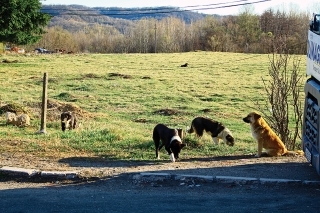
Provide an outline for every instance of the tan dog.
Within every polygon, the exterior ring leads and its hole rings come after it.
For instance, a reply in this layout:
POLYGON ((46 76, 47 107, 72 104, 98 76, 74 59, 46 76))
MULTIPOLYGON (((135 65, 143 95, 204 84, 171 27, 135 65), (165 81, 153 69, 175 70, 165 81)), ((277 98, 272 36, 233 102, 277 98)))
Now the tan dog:
POLYGON ((261 115, 255 112, 250 112, 244 119, 243 117, 243 122, 250 123, 252 136, 257 141, 258 145, 258 153, 254 156, 259 157, 260 157, 262 153, 262 151, 263 147, 266 151, 267 155, 272 156, 280 156, 290 154, 294 155, 298 154, 302 151, 293 152, 295 151, 288 151, 285 146, 283 142, 281 140, 274 132, 262 117, 261 115))
POLYGON ((30 125, 30 118, 28 114, 24 114, 16 115, 15 113, 11 112, 6 112, 6 124, 11 124, 15 126, 21 127, 25 127, 30 125))

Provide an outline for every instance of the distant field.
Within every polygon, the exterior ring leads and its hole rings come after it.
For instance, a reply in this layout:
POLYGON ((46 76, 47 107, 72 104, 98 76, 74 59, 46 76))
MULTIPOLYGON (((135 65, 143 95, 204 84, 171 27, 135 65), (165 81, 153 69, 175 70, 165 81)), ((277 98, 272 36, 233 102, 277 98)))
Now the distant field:
MULTIPOLYGON (((241 120, 245 115, 256 108, 251 100, 265 102, 266 98, 262 81, 262 77, 268 79, 269 55, 202 52, 192 52, 190 53, 160 54, 93 54, 71 55, 33 55, 29 56, 9 55, 2 55, 0 59, 11 61, 18 60, 18 63, 0 63, 0 77, 1 87, 0 100, 1 106, 11 103, 19 103, 27 108, 32 118, 31 126, 26 128, 19 128, 5 125, 5 115, 1 114, 0 127, 1 153, 8 153, 23 152, 39 156, 90 156, 94 155, 111 159, 155 160, 154 145, 152 139, 152 131, 154 126, 160 122, 173 128, 178 127, 185 129, 195 116, 206 116, 222 122, 232 131, 236 141, 234 147, 229 147, 224 144, 215 146, 207 134, 200 141, 193 135, 187 135, 185 140, 189 145, 181 152, 181 158, 247 154, 256 152, 256 144, 252 139, 249 126, 241 120), (69 103, 79 107, 79 115, 81 127, 75 131, 61 132, 59 117, 61 106, 69 103), (46 135, 35 134, 40 128, 40 107, 42 95, 42 79, 45 71, 49 76, 48 97, 50 101, 48 108, 46 135), (185 68, 179 66, 187 62, 189 66, 185 68)), ((305 56, 301 56, 300 70, 304 73, 305 69, 305 56)), ((162 149, 162 159, 168 158, 162 149)))

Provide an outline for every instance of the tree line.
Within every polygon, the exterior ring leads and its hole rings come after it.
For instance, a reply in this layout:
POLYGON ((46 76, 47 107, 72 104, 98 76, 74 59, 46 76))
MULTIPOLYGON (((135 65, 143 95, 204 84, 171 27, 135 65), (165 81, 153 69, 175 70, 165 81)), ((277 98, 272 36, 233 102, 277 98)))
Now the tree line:
MULTIPOLYGON (((236 16, 229 16, 217 17, 208 15, 205 18, 187 23, 183 20, 176 17, 167 17, 160 20, 152 18, 146 18, 134 21, 130 24, 125 25, 121 28, 109 25, 96 24, 86 25, 76 31, 68 30, 59 25, 58 21, 55 26, 48 27, 45 33, 40 41, 27 47, 30 49, 37 47, 44 47, 49 50, 62 49, 71 52, 110 53, 164 53, 198 51, 212 51, 246 53, 267 53, 276 52, 279 47, 283 45, 292 53, 297 54, 305 54, 307 46, 307 31, 309 27, 310 15, 304 12, 288 12, 271 9, 266 10, 260 15, 255 14, 248 8, 246 8, 236 16)), ((69 19, 69 24, 77 24, 76 18, 69 19)))

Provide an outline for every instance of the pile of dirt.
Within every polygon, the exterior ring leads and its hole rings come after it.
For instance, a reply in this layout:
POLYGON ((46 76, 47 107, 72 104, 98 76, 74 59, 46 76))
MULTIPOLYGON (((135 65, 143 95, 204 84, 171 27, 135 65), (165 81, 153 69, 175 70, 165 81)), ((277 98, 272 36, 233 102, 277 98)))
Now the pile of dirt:
POLYGON ((174 109, 159 109, 161 110, 157 110, 152 113, 154 114, 158 114, 166 116, 169 116, 181 114, 182 112, 179 111, 174 109))
POLYGON ((116 77, 125 79, 129 79, 134 78, 130 75, 123 74, 117 73, 109 73, 109 77, 116 77))
POLYGON ((92 114, 82 109, 77 105, 73 103, 67 103, 51 99, 48 99, 47 104, 47 109, 48 113, 47 114, 47 118, 50 120, 59 118, 62 112, 70 111, 77 115, 77 117, 84 118, 88 118, 92 117, 92 114))
MULTIPOLYGON (((52 121, 59 120, 62 112, 70 111, 77 115, 77 117, 82 118, 90 118, 94 116, 90 113, 82 109, 77 105, 73 103, 68 103, 55 100, 51 99, 48 99, 47 104, 47 112, 46 116, 48 121, 52 121)), ((9 103, 11 104, 6 104, 1 106, 0 109, 0 114, 4 114, 6 112, 12 112, 16 114, 20 114, 24 113, 29 115, 31 117, 29 118, 34 118, 39 119, 41 116, 42 103, 27 103, 24 105, 19 104, 15 103, 9 103)))
POLYGON ((17 114, 23 114, 21 113, 29 114, 30 112, 26 107, 21 105, 17 103, 10 103, 5 105, 4 105, 0 107, 0 114, 4 114, 6 112, 11 112, 17 114))

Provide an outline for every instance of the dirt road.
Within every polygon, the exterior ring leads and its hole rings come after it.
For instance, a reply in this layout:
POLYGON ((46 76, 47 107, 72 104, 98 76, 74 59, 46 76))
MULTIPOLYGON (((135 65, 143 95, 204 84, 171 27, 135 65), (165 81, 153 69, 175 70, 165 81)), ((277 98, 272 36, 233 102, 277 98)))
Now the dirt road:
POLYGON ((233 156, 205 158, 197 158, 187 159, 182 157, 180 160, 174 163, 170 162, 169 157, 167 159, 150 161, 141 161, 137 160, 125 161, 109 160, 96 157, 66 157, 57 159, 49 158, 40 158, 32 156, 16 154, 12 155, 2 153, 0 156, 0 167, 9 166, 31 169, 35 169, 43 171, 75 171, 79 173, 81 177, 89 178, 96 177, 101 178, 115 176, 121 174, 126 174, 144 172, 165 172, 173 174, 182 174, 220 176, 251 177, 256 178, 269 178, 286 179, 303 180, 320 181, 320 175, 318 175, 314 167, 310 166, 304 156, 286 157, 266 157, 256 158, 251 155, 233 156))

